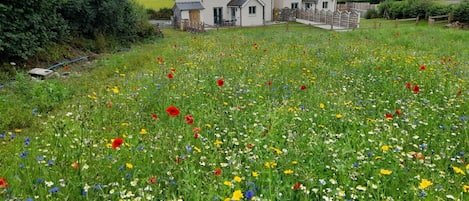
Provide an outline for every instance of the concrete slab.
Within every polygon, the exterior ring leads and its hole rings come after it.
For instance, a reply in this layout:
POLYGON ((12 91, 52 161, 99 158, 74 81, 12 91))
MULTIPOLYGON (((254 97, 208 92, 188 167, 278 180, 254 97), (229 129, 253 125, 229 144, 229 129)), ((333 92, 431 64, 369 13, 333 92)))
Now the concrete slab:
POLYGON ((323 29, 331 30, 336 31, 346 31, 351 30, 344 27, 337 26, 333 26, 319 22, 310 21, 302 19, 296 19, 296 22, 300 23, 317 27, 323 29))

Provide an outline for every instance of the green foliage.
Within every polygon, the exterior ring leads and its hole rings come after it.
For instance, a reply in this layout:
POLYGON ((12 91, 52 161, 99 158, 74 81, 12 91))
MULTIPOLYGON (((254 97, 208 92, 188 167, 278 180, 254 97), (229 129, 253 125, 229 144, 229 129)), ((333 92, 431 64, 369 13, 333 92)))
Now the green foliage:
POLYGON ((449 5, 441 4, 436 4, 429 7, 426 12, 426 17, 430 16, 445 15, 453 12, 453 6, 449 5))
POLYGON ((74 35, 83 36, 91 38, 97 37, 101 34, 115 36, 123 39, 127 41, 133 41, 137 39, 138 33, 148 31, 146 30, 142 30, 143 27, 138 26, 146 21, 145 15, 142 15, 143 11, 143 7, 139 6, 132 1, 98 0, 100 1, 90 0, 73 0, 66 3, 61 10, 61 13, 65 20, 69 23, 74 35))
POLYGON ((374 9, 369 9, 365 14, 364 18, 367 19, 371 19, 380 17, 379 16, 378 11, 374 9))
POLYGON ((146 11, 150 19, 161 20, 166 20, 170 19, 173 14, 173 10, 170 8, 162 8, 157 11, 156 11, 153 9, 146 9, 146 11))
POLYGON ((67 38, 67 25, 57 12, 63 2, 61 1, 39 0, 23 0, 19 1, 15 0, 7 0, 0 3, 0 34, 0 52, 2 56, 0 60, 6 61, 10 58, 17 58, 17 57, 25 59, 33 55, 38 51, 42 49, 47 45, 53 42, 60 42, 67 38))
POLYGON ((458 21, 462 22, 469 23, 469 1, 465 1, 465 2, 460 4, 454 8, 453 15, 453 19, 454 21, 458 21))

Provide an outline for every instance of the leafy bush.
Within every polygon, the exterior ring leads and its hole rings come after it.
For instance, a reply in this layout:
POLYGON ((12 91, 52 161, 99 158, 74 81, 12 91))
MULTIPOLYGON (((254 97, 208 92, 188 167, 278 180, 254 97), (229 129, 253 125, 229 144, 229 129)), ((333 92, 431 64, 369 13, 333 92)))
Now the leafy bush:
POLYGON ((449 5, 437 4, 436 4, 429 7, 426 12, 426 17, 430 16, 445 15, 451 13, 453 7, 449 5))
POLYGON ((23 0, 19 1, 15 0, 6 0, 0 3, 0 34, 0 52, 2 56, 0 60, 7 61, 11 58, 21 58, 25 59, 33 55, 38 51, 42 49, 47 45, 53 42, 59 42, 67 38, 67 25, 58 13, 58 10, 62 4, 62 1, 36 0, 23 0))
POLYGON ((153 9, 148 9, 146 10, 147 14, 148 15, 150 19, 161 20, 169 20, 173 14, 173 10, 170 8, 162 8, 157 11, 156 11, 153 9))
POLYGON ((138 37, 137 33, 141 31, 139 25, 141 23, 146 21, 146 17, 142 8, 132 1, 125 1, 103 0, 98 1, 90 0, 75 0, 73 1, 69 1, 61 8, 61 14, 70 25, 73 34, 75 35, 93 38, 102 34, 107 35, 118 36, 123 39, 133 41, 138 37))
POLYGON ((458 21, 462 22, 469 23, 469 1, 465 1, 465 2, 460 4, 456 7, 455 8, 453 14, 453 19, 454 21, 458 21))
POLYGON ((364 18, 367 19, 377 18, 379 17, 378 12, 377 10, 373 9, 369 9, 365 14, 364 18))

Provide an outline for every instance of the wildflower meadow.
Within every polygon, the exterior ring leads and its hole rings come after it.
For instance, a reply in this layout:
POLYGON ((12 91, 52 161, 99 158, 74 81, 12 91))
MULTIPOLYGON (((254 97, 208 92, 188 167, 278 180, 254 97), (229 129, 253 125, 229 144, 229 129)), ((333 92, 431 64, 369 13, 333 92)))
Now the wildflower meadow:
POLYGON ((2 104, 11 103, 11 107, 19 107, 9 116, 0 113, 2 120, 22 115, 26 121, 0 131, 0 200, 304 200, 469 200, 469 56, 467 31, 418 26, 401 28, 334 32, 291 23, 287 31, 284 25, 249 28, 212 30, 202 34, 193 34, 164 29, 166 37, 133 47, 128 51, 102 57, 86 68, 72 65, 65 69, 72 75, 79 72, 80 76, 41 82, 24 80, 2 90, 2 104))

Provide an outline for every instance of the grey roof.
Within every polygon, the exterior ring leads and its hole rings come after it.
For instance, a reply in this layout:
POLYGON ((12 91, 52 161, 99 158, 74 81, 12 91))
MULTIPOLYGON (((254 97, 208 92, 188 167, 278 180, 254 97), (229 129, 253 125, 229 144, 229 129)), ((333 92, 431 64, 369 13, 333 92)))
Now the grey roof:
POLYGON ((176 7, 180 10, 203 10, 204 8, 200 2, 178 2, 180 3, 175 3, 175 7, 176 7))
POLYGON ((248 0, 232 0, 226 5, 229 6, 241 6, 248 0))

